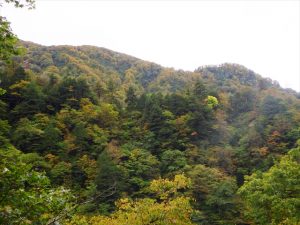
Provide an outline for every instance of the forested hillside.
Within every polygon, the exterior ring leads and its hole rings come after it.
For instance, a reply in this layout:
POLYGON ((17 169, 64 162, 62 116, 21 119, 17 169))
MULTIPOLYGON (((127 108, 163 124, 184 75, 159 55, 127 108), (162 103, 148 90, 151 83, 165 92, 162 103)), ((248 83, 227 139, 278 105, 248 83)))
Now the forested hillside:
POLYGON ((14 57, 12 62, 0 64, 0 223, 9 225, 16 224, 35 224, 102 225, 145 225, 149 224, 174 225, 199 224, 203 225, 266 224, 297 225, 300 220, 300 104, 299 93, 281 88, 277 82, 267 79, 240 65, 228 64, 201 67, 192 72, 172 69, 106 49, 90 46, 43 46, 28 42, 20 42, 27 51, 24 55, 14 57))

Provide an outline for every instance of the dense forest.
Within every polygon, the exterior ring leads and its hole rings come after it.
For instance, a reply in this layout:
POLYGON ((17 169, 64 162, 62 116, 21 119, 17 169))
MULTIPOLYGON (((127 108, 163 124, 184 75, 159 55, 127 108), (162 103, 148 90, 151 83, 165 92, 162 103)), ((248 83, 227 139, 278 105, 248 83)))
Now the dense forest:
POLYGON ((90 46, 44 46, 29 42, 15 40, 6 21, 1 18, 0 97, 0 224, 7 225, 43 224, 80 225, 214 225, 300 225, 300 94, 292 90, 281 88, 277 82, 263 77, 240 65, 230 64, 200 67, 192 72, 163 67, 159 65, 106 49, 90 46))

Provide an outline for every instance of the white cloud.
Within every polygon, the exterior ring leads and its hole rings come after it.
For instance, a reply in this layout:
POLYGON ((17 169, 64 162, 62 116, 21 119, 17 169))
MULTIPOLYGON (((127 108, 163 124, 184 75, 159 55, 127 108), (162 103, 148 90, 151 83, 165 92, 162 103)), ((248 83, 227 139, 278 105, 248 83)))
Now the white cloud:
POLYGON ((155 1, 56 1, 37 0, 36 10, 29 11, 17 9, 6 5, 1 9, 3 14, 11 21, 13 30, 21 39, 47 45, 56 45, 60 44, 79 45, 86 44, 100 46, 158 63, 164 66, 192 70, 202 65, 229 62, 242 64, 262 75, 279 81, 282 86, 300 90, 300 55, 299 37, 300 21, 299 17, 300 2, 287 0, 275 1, 155 1))

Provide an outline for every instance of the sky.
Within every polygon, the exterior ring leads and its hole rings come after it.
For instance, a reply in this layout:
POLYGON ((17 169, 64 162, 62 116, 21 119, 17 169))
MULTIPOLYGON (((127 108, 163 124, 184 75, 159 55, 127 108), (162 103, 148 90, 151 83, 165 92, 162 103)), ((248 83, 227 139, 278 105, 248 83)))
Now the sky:
POLYGON ((0 11, 0 15, 5 16, 10 21, 13 32, 17 34, 20 39, 46 45, 93 45, 124 53, 168 67, 192 71, 200 66, 221 64, 226 62, 241 64, 261 75, 278 81, 284 87, 300 91, 300 0, 251 0, 246 1, 240 0, 214 0, 182 1, 178 0, 152 1, 139 0, 129 1, 123 0, 119 1, 115 0, 106 1, 102 0, 36 0, 36 10, 16 9, 11 5, 4 4, 0 11))

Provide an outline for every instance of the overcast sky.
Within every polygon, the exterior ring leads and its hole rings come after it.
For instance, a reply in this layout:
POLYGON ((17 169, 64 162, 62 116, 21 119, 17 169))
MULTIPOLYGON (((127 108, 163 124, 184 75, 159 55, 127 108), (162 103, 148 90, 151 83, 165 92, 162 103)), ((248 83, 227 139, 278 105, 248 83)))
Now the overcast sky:
POLYGON ((247 1, 205 0, 193 1, 142 1, 104 1, 100 0, 88 1, 37 0, 35 10, 16 9, 12 6, 4 5, 0 11, 11 23, 12 29, 21 39, 45 45, 93 45, 107 48, 160 64, 164 66, 187 70, 193 70, 202 65, 220 64, 225 62, 242 64, 265 77, 269 77, 278 81, 284 87, 289 87, 300 91, 300 5, 300 0, 281 0, 273 1, 269 0, 261 1, 255 0, 247 1))

